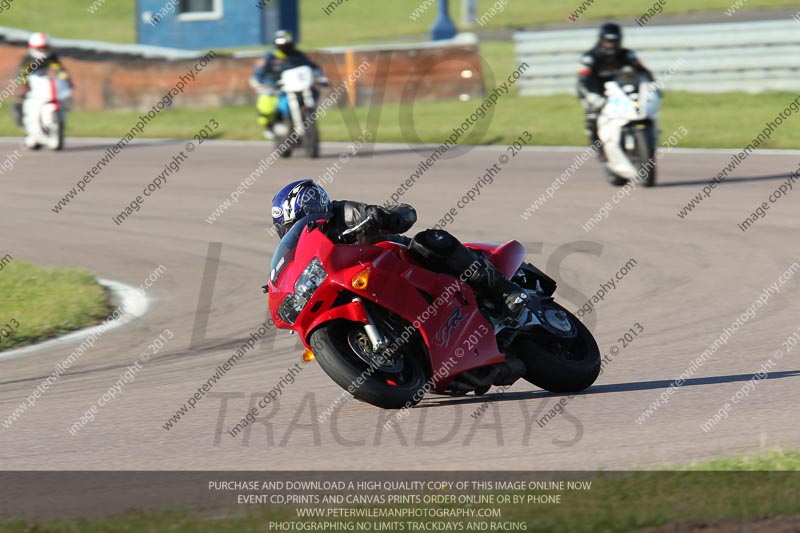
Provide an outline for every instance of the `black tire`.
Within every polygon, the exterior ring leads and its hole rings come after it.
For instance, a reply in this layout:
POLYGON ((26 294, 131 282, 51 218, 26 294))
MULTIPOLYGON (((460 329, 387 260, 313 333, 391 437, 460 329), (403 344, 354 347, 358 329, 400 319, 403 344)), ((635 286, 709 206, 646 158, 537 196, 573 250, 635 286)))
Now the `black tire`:
POLYGON ((598 376, 601 368, 601 360, 599 348, 591 333, 576 317, 558 305, 557 307, 565 312, 578 331, 575 338, 566 340, 557 337, 540 335, 535 338, 531 336, 519 336, 512 346, 512 352, 526 364, 527 371, 524 378, 531 383, 545 390, 556 393, 568 393, 581 391, 592 385, 598 376))
POLYGON ((639 183, 646 187, 654 187, 656 178, 655 149, 652 141, 649 127, 647 130, 640 129, 635 132, 635 138, 637 165, 637 176, 645 176, 638 178, 639 183))
POLYGON ((319 158, 320 148, 320 142, 318 126, 315 120, 311 122, 306 131, 303 141, 307 157, 314 159, 319 158))
POLYGON ((606 170, 608 183, 609 182, 612 186, 621 187, 627 184, 628 180, 619 176, 607 169, 606 170))
POLYGON ((293 143, 289 139, 291 138, 291 133, 294 131, 290 121, 284 121, 290 133, 290 136, 284 137, 276 135, 274 142, 275 150, 281 158, 289 158, 292 154, 295 147, 293 143))
POLYGON ((380 370, 370 371, 369 365, 359 358, 348 343, 347 336, 351 331, 359 329, 363 331, 363 324, 345 321, 337 321, 323 325, 311 334, 309 341, 318 362, 327 375, 342 388, 352 392, 353 396, 358 399, 384 409, 398 409, 415 405, 422 399, 426 382, 426 374, 420 361, 406 350, 403 350, 404 369, 398 374, 385 374, 380 370), (358 380, 363 380, 362 384, 358 386, 358 380), (387 380, 391 380, 395 385, 390 384, 387 380))
MULTIPOLYGON (((620 176, 613 172, 609 168, 609 164, 607 161, 605 164, 605 169, 607 177, 609 184, 616 187, 621 187, 626 185, 629 180, 620 176)), ((620 147, 627 157, 631 157, 630 156, 624 146, 625 132, 624 131, 620 141, 620 147)), ((636 160, 633 161, 634 166, 636 166, 636 160)))
POLYGON ((58 139, 57 144, 54 150, 59 151, 63 149, 64 145, 64 121, 60 112, 57 115, 56 126, 58 130, 58 139))
POLYGON ((281 158, 290 158, 292 155, 292 148, 286 141, 286 139, 280 139, 276 138, 275 143, 275 149, 281 158))

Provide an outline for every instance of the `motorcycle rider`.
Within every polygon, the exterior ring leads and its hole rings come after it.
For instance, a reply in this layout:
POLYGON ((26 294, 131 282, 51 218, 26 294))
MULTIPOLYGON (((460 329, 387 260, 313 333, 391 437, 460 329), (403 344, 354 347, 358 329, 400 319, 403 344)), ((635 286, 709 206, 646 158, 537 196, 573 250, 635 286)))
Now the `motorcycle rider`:
POLYGON ((52 69, 56 70, 60 79, 66 79, 72 88, 73 84, 67 71, 61 64, 57 54, 51 48, 49 37, 44 33, 33 33, 30 37, 28 43, 28 52, 22 59, 15 78, 21 85, 20 89, 17 94, 17 100, 12 105, 15 120, 19 127, 24 127, 23 104, 25 97, 29 91, 28 78, 32 73, 40 70, 45 71, 52 69))
MULTIPOLYGON (((581 57, 578 72, 578 95, 586 115, 586 132, 592 145, 599 143, 597 120, 605 103, 604 84, 616 78, 617 74, 625 67, 632 67, 636 73, 642 75, 649 81, 654 81, 652 73, 642 65, 633 51, 622 47, 622 29, 618 24, 611 22, 606 22, 599 29, 598 43, 581 57)), ((605 154, 601 149, 598 153, 601 160, 605 162, 605 154)))
POLYGON ((266 87, 268 92, 259 95, 257 102, 258 120, 259 124, 264 127, 264 136, 268 139, 274 139, 272 128, 276 120, 276 110, 279 100, 279 94, 278 83, 284 71, 302 66, 310 66, 314 71, 314 75, 319 78, 323 76, 321 68, 306 55, 295 47, 294 38, 290 32, 280 29, 275 35, 274 42, 275 48, 269 51, 257 64, 250 79, 251 86, 257 90, 266 87))
POLYGON ((417 220, 415 209, 407 204, 398 204, 390 208, 353 201, 331 201, 326 191, 311 179, 294 181, 282 188, 274 197, 272 207, 273 224, 280 237, 284 236, 295 222, 306 216, 313 214, 330 217, 327 236, 335 242, 346 244, 391 241, 406 245, 413 256, 431 270, 458 276, 466 275, 463 280, 478 292, 493 299, 500 306, 501 318, 519 320, 526 307, 528 296, 521 287, 504 277, 500 271, 484 257, 466 247, 449 233, 443 230, 430 229, 419 232, 412 239, 400 234, 409 230, 417 220), (358 237, 354 234, 343 236, 344 231, 359 224, 369 218, 370 222, 358 237))

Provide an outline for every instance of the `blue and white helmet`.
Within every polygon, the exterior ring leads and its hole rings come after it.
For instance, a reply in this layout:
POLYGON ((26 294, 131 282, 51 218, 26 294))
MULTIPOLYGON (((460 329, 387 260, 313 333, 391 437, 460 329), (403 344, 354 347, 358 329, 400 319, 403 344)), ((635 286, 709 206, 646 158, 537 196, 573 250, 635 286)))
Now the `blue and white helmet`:
POLYGON ((311 179, 294 181, 285 186, 275 195, 272 205, 272 215, 273 223, 280 237, 284 236, 295 222, 306 216, 313 214, 327 214, 331 208, 331 201, 328 193, 311 179))

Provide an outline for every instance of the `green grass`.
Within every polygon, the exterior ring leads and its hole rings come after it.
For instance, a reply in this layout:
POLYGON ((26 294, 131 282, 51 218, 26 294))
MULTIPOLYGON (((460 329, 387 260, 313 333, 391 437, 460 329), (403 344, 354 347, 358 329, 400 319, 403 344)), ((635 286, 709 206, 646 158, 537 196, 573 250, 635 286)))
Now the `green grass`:
POLYGON ((100 322, 110 315, 105 289, 98 284, 91 273, 83 269, 58 269, 42 268, 28 263, 12 260, 0 272, 0 328, 8 329, 7 324, 14 326, 11 335, 0 340, 0 350, 24 345, 100 322))
POLYGON ((86 10, 95 0, 13 0, 9 8, 0 15, 0 26, 12 27, 33 31, 42 31, 58 38, 80 39, 129 43, 135 42, 134 1, 105 0, 104 4, 93 14, 86 10))
MULTIPOLYGON (((789 93, 767 93, 757 97, 742 93, 716 95, 668 93, 664 105, 661 126, 665 139, 677 128, 683 126, 690 132, 677 146, 740 148, 748 144, 763 128, 764 123, 796 96, 789 93)), ((322 12, 327 0, 301 0, 302 21, 306 47, 351 44, 427 32, 437 9, 432 5, 417 23, 409 19, 409 13, 423 1, 389 2, 347 1, 329 16, 322 12), (364 20, 377 21, 390 20, 391 24, 365 24, 364 20)), ((476 144, 506 144, 513 141, 525 130, 529 131, 538 145, 581 145, 585 143, 582 112, 574 96, 518 97, 513 87, 510 95, 502 98, 491 118, 481 121, 481 133, 461 141, 476 144)), ((89 0, 66 0, 53 3, 48 0, 17 0, 10 9, 3 13, 2 24, 32 29, 43 29, 59 36, 129 41, 133 39, 133 2, 106 2, 94 16, 85 12, 89 0)), ((413 142, 440 143, 475 109, 478 101, 418 102, 411 105, 386 105, 381 109, 376 140, 383 142, 413 142)), ((254 120, 254 112, 248 105, 200 110, 176 109, 164 113, 147 127, 143 137, 190 138, 212 117, 221 123, 220 138, 260 140, 261 133, 254 120)), ((577 0, 564 4, 536 1, 510 1, 504 11, 489 22, 488 27, 513 27, 564 19, 567 13, 581 3, 577 0)), ((74 112, 69 116, 68 135, 120 137, 137 121, 138 112, 74 112)), ((512 42, 481 42, 481 53, 498 81, 517 67, 512 42)), ((652 1, 605 0, 595 2, 583 16, 590 19, 639 14, 652 5, 652 1)), ((731 0, 670 0, 664 11, 670 13, 728 9, 731 0)), ((321 121, 323 140, 350 141, 351 133, 341 112, 334 111, 321 121)), ((783 127, 763 147, 778 148, 800 148, 800 129, 783 127)), ((793 6, 795 0, 749 0, 744 8, 793 6)), ((20 135, 7 111, 0 114, 0 135, 20 135)), ((370 109, 362 107, 346 114, 350 125, 354 115, 363 124, 370 109)), ((479 13, 485 12, 494 4, 494 0, 480 0, 479 13)), ((456 20, 462 2, 451 0, 456 20)))
MULTIPOLYGON (((404 36, 428 34, 437 12, 436 5, 431 5, 416 22, 409 17, 424 0, 369 1, 354 0, 344 3, 328 16, 322 10, 331 0, 301 0, 301 32, 305 47, 355 44, 404 36)), ((87 10, 94 0, 14 0, 9 9, 2 13, 0 25, 47 32, 62 38, 101 40, 128 43, 135 41, 134 4, 132 0, 108 0, 91 15, 87 10)), ((508 0, 506 7, 486 24, 486 28, 516 28, 551 22, 568 22, 567 16, 580 5, 582 0, 555 2, 551 0, 508 0)), ((594 20, 639 16, 654 4, 652 0, 603 0, 594 2, 579 19, 594 20)), ((733 0, 669 0, 664 9, 664 13, 671 14, 705 11, 721 11, 730 7, 733 0)), ((796 7, 796 0, 749 0, 742 10, 772 7, 796 7)), ((478 17, 488 12, 497 0, 478 0, 478 17)), ((456 24, 460 23, 461 0, 451 0, 451 13, 456 24)))
POLYGON ((13 521, 0 523, 0 533, 160 533, 164 532, 177 533, 226 533, 265 532, 267 520, 291 520, 291 514, 278 510, 271 509, 243 516, 213 519, 194 515, 185 512, 167 511, 156 513, 130 513, 122 516, 96 519, 87 519, 38 523, 23 521, 13 521))
MULTIPOLYGON (((645 527, 658 526, 689 518, 712 521, 728 518, 749 518, 761 516, 787 516, 800 514, 800 484, 796 470, 800 469, 800 453, 776 451, 757 456, 724 459, 696 464, 678 471, 638 472, 619 474, 599 474, 593 479, 590 491, 563 491, 561 504, 495 505, 501 509, 503 521, 525 521, 529 532, 580 532, 601 531, 611 533, 626 532, 645 527)), ((288 508, 261 507, 249 510, 246 514, 223 518, 207 518, 184 512, 133 513, 109 518, 38 523, 19 521, 0 523, 0 533, 24 533, 32 531, 90 533, 111 531, 132 532, 237 532, 264 531, 268 521, 293 520, 294 514, 288 508)), ((526 495, 531 493, 523 491, 513 494, 526 495)))
MULTIPOLYGON (((682 125, 690 132, 677 145, 683 147, 742 148, 763 130, 765 122, 771 119, 797 96, 790 93, 765 93, 756 97, 744 93, 712 94, 666 93, 661 117, 662 142, 682 125)), ((583 132, 583 113, 575 97, 568 95, 540 97, 522 97, 511 95, 500 99, 493 115, 481 120, 478 128, 483 134, 465 139, 470 144, 508 144, 527 129, 534 137, 533 144, 549 146, 562 145, 582 145, 586 142, 583 132)), ((391 104, 381 107, 376 138, 378 142, 413 142, 419 139, 427 143, 440 144, 479 104, 478 100, 469 101, 419 102, 412 105, 391 104)), ((161 138, 190 138, 212 117, 220 123, 219 137, 227 139, 262 139, 255 118, 255 111, 247 105, 206 109, 177 109, 164 112, 146 127, 142 137, 161 138)), ((67 136, 86 136, 121 137, 137 121, 137 112, 72 112, 68 118, 67 136)), ((351 141, 347 125, 357 116, 361 128, 365 127, 369 108, 361 107, 351 111, 334 110, 321 120, 322 139, 328 141, 351 141)), ((800 149, 800 129, 784 123, 761 148, 800 149)), ((20 136, 8 111, 0 114, 0 135, 20 136)))
MULTIPOLYGON (((485 83, 487 90, 491 90, 492 86, 492 79, 495 82, 505 79, 509 74, 518 68, 519 64, 513 49, 515 45, 510 41, 481 41, 479 46, 480 54, 483 60, 484 76, 485 83), (491 69, 491 73, 486 69, 491 69)), ((517 94, 517 86, 511 88, 512 94, 517 94)))
MULTIPOLYGON (((407 35, 428 35, 437 14, 437 7, 433 4, 416 22, 409 17, 425 0, 417 0, 370 2, 353 0, 343 4, 327 16, 323 10, 331 0, 301 0, 302 28, 303 40, 307 46, 342 44, 343 35, 351 43, 361 43, 407 35), (364 23, 364 21, 384 21, 385 23, 364 23)), ((582 0, 567 0, 561 3, 548 0, 509 0, 504 9, 485 24, 484 29, 511 29, 555 22, 569 22, 568 15, 581 5, 582 0)), ((579 20, 600 20, 629 17, 639 17, 653 5, 653 0, 598 0, 581 15, 579 20)), ((723 11, 731 7, 732 0, 669 0, 664 9, 664 14, 678 14, 707 11, 723 11)), ((772 7, 797 7, 795 0, 749 0, 742 10, 772 7)), ((461 0, 450 0, 452 19, 461 30, 476 30, 482 27, 461 27, 461 0)), ((478 18, 488 12, 497 0, 478 0, 478 18)))
POLYGON ((717 459, 709 461, 692 464, 687 467, 687 470, 700 471, 800 471, 800 453, 796 452, 772 451, 764 454, 752 456, 743 456, 717 459))

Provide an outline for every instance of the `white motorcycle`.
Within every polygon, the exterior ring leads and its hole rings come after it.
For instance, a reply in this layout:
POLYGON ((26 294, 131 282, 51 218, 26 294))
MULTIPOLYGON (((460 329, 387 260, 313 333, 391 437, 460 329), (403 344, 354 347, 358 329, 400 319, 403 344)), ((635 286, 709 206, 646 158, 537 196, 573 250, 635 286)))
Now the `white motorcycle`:
POLYGON ((621 186, 632 180, 647 187, 655 185, 656 173, 655 155, 658 135, 657 118, 660 107, 661 97, 657 84, 649 81, 639 81, 637 74, 622 72, 618 80, 605 83, 606 103, 598 118, 598 135, 603 144, 607 160, 606 167, 609 181, 612 185, 621 186))
POLYGON ((64 143, 64 134, 66 115, 72 96, 72 87, 70 81, 61 75, 61 71, 57 69, 50 69, 32 73, 28 78, 29 90, 24 98, 23 107, 23 125, 26 135, 24 144, 28 148, 38 151, 43 145, 53 150, 62 150, 64 143))

